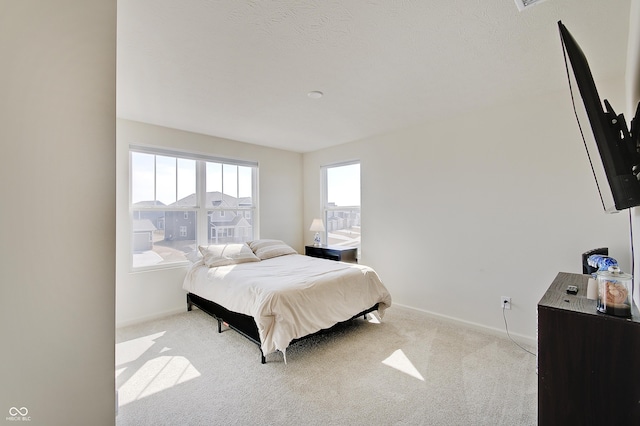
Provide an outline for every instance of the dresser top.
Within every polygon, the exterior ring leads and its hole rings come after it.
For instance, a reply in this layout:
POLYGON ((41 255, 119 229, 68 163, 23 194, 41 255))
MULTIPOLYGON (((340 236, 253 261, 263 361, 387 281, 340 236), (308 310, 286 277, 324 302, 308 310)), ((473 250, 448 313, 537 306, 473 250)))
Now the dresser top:
POLYGON ((634 303, 632 309, 632 318, 626 318, 616 317, 598 312, 596 306, 598 301, 587 298, 587 290, 589 275, 585 275, 572 273, 560 272, 556 277, 538 304, 538 307, 554 308, 586 314, 601 316, 605 318, 614 320, 635 322, 640 324, 640 313, 634 303), (566 290, 569 285, 573 285, 579 288, 577 295, 567 294, 566 290))

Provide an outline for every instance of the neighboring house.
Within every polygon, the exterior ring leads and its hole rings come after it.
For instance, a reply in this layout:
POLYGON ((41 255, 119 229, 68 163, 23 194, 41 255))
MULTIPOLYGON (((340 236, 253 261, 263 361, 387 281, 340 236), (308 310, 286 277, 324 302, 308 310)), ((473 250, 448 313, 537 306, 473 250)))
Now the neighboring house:
POLYGON ((331 210, 327 211, 326 228, 328 232, 336 231, 344 229, 348 229, 354 226, 360 226, 360 212, 353 210, 346 209, 344 210, 331 210))
POLYGON ((153 249, 153 232, 157 229, 149 219, 133 219, 133 252, 136 253, 147 251, 153 249))
POLYGON ((193 211, 165 211, 165 230, 164 237, 165 241, 172 241, 183 240, 196 241, 196 213, 193 211))
POLYGON ((241 213, 237 214, 229 211, 223 212, 216 211, 209 215, 209 239, 212 244, 235 242, 242 242, 251 239, 252 226, 247 219, 241 213), (224 216, 220 216, 220 213, 225 213, 224 216))
MULTIPOLYGON (((249 208, 252 204, 251 197, 237 198, 215 191, 206 193, 205 205, 212 208, 208 213, 208 238, 213 243, 241 242, 250 239, 252 235, 251 211, 236 210, 239 208, 249 208)), ((196 240, 196 212, 185 210, 183 211, 165 211, 165 240, 171 241, 182 240, 196 240)), ((196 205, 196 195, 192 194, 168 206, 169 207, 192 207, 196 205)))
POLYGON ((164 211, 135 210, 139 208, 161 206, 165 207, 165 204, 159 201, 141 201, 133 204, 133 220, 137 220, 148 219, 156 228, 161 230, 165 228, 164 222, 165 220, 165 216, 164 211))

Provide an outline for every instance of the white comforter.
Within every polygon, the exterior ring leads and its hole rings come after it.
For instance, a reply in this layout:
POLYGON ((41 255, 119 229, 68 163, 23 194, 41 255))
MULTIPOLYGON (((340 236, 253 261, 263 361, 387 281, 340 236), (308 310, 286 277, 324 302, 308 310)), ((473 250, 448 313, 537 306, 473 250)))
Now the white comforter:
POLYGON ((333 261, 295 254, 260 261, 209 268, 200 261, 194 264, 184 280, 183 289, 206 299, 213 301, 229 310, 254 317, 259 332, 263 354, 268 354, 277 350, 284 352, 292 340, 329 327, 346 320, 378 303, 380 318, 391 303, 391 296, 374 270, 367 266, 333 261))

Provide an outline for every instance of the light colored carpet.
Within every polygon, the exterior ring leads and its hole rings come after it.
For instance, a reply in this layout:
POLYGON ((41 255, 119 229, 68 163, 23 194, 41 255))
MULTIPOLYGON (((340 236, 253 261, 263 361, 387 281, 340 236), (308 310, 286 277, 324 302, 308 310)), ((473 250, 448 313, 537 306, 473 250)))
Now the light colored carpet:
POLYGON ((286 365, 280 353, 270 354, 265 365, 260 363, 259 347, 230 329, 218 335, 215 320, 202 311, 196 310, 154 321, 117 330, 116 369, 119 406, 117 425, 390 425, 534 425, 537 421, 537 389, 536 358, 516 346, 507 338, 453 324, 404 307, 391 306, 382 322, 358 320, 328 335, 320 335, 289 346, 286 365))

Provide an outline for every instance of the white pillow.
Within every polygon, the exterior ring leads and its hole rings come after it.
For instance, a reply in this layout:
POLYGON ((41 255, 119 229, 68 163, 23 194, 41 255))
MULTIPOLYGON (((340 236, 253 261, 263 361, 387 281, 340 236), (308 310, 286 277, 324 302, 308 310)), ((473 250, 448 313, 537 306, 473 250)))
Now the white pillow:
POLYGON ((203 256, 204 263, 209 267, 215 267, 248 262, 253 262, 260 261, 246 243, 240 243, 238 244, 224 244, 204 246, 199 246, 199 249, 203 256))
POLYGON ((292 254, 298 254, 295 250, 282 241, 269 239, 263 239, 257 240, 248 243, 251 249, 260 260, 264 260, 275 257, 292 254))

